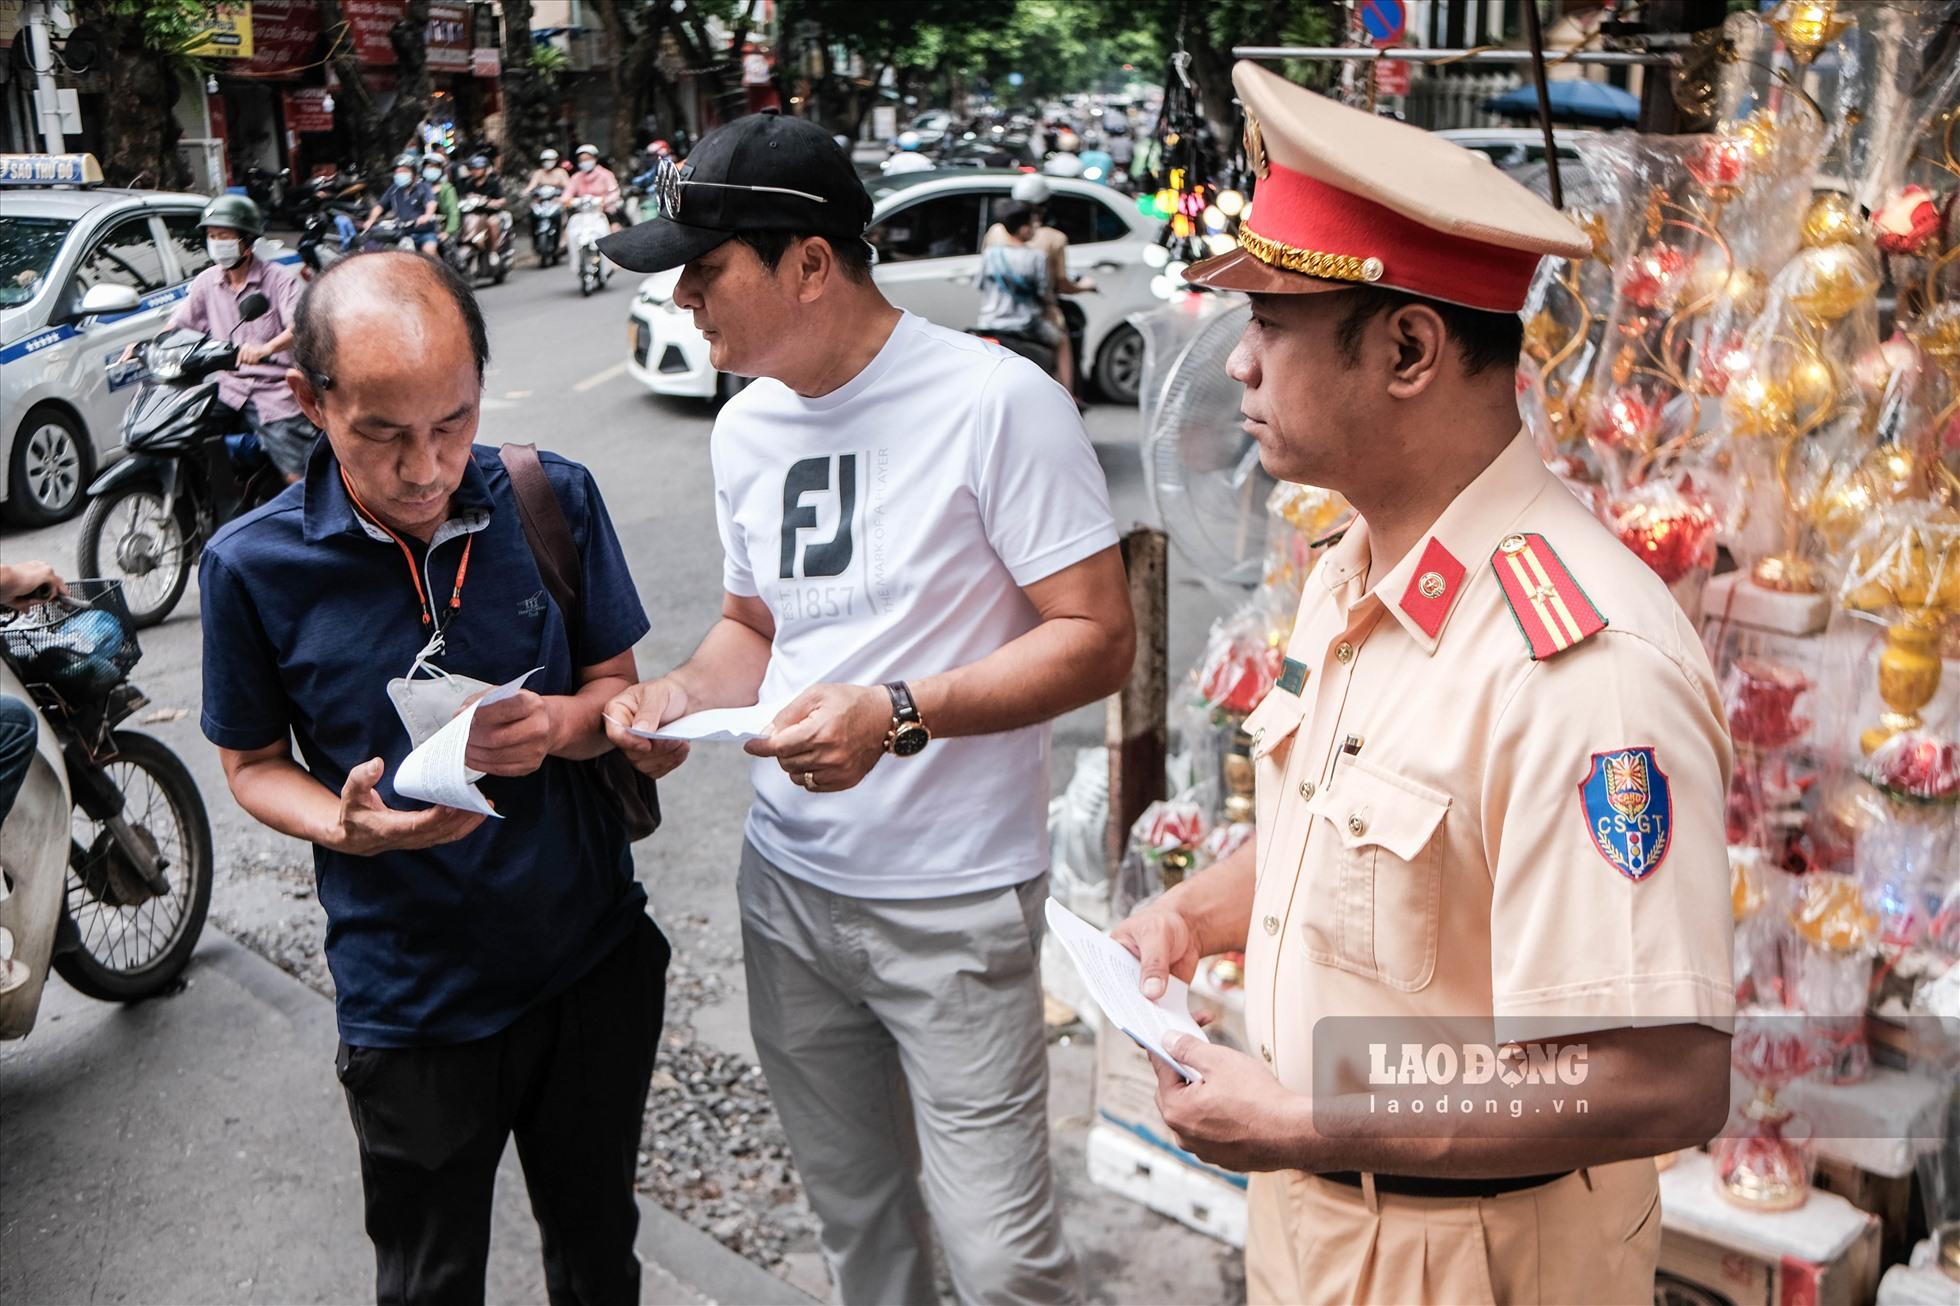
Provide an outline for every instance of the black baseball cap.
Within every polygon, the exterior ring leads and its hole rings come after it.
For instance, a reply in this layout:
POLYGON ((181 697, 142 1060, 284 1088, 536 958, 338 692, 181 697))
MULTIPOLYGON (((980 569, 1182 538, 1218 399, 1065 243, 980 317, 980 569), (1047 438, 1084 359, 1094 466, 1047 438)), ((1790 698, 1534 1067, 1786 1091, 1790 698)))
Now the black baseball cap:
POLYGON ((807 120, 768 110, 721 125, 703 137, 682 165, 655 183, 660 216, 603 238, 597 246, 606 257, 632 272, 651 273, 678 267, 714 249, 742 231, 782 231, 824 236, 839 242, 862 240, 873 206, 845 150, 823 128, 807 120))

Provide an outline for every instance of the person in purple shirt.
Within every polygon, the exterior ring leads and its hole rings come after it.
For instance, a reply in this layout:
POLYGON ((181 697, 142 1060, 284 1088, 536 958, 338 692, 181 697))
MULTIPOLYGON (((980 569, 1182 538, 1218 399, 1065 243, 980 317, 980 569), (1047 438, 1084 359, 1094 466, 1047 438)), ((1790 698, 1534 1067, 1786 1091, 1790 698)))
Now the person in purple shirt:
POLYGON ((250 198, 226 193, 206 206, 199 220, 213 264, 192 280, 187 296, 168 323, 240 343, 238 368, 218 375, 220 400, 240 413, 244 427, 256 433, 269 458, 289 483, 300 480, 319 432, 301 411, 286 379, 297 304, 305 285, 292 266, 265 261, 252 249, 264 226, 261 211, 250 198), (240 302, 254 290, 262 293, 270 304, 267 313, 241 326, 240 302))

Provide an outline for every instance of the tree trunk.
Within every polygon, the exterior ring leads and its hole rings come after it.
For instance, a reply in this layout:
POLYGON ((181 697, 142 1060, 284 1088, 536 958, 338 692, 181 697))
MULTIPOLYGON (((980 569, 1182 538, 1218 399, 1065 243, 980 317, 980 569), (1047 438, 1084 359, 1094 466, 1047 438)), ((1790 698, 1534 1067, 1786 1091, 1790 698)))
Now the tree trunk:
POLYGON ((663 13, 671 13, 659 4, 631 4, 623 2, 597 6, 614 55, 608 71, 612 95, 611 150, 616 170, 625 168, 636 143, 640 123, 645 116, 652 75, 664 26, 663 13), (631 20, 636 14, 641 22, 637 25, 631 20))
POLYGON ((403 16, 390 29, 389 38, 396 57, 397 95, 381 124, 381 138, 395 150, 418 149, 422 145, 416 130, 428 113, 432 100, 426 53, 430 0, 408 0, 403 16))
POLYGON ((163 189, 184 189, 190 182, 189 171, 177 153, 176 145, 182 133, 174 112, 181 88, 169 58, 149 46, 140 16, 119 13, 104 0, 86 0, 76 9, 76 17, 99 33, 105 50, 110 52, 116 74, 106 79, 104 180, 111 186, 137 185, 163 189))
POLYGON ((555 121, 553 89, 537 71, 531 57, 535 47, 531 37, 532 0, 503 0, 503 51, 500 81, 503 104, 504 133, 501 169, 506 175, 523 179, 544 146, 554 143, 555 121))
POLYGON ((385 175, 391 153, 380 141, 378 103, 363 74, 341 0, 318 0, 322 30, 331 55, 328 64, 339 84, 334 93, 337 135, 349 145, 349 152, 359 172, 373 181, 385 175))

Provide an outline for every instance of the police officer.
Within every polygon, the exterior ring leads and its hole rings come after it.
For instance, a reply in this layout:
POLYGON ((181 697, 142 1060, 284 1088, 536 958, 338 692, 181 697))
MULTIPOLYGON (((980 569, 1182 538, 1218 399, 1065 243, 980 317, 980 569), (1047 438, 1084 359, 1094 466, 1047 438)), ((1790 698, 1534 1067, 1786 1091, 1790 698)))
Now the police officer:
POLYGON ((1655 576, 1545 469, 1518 418, 1513 381, 1525 293, 1541 255, 1586 256, 1589 243, 1568 221, 1481 159, 1422 131, 1351 110, 1243 63, 1236 70, 1258 196, 1236 250, 1191 267, 1191 281, 1251 295, 1252 319, 1228 364, 1264 466, 1277 477, 1341 490, 1359 515, 1307 582, 1278 687, 1248 718, 1258 782, 1256 842, 1134 913, 1113 934, 1141 958, 1147 997, 1217 950, 1246 948, 1246 1053, 1188 1039, 1168 1050, 1202 1077, 1193 1083, 1159 1063, 1159 1109, 1180 1143, 1208 1162, 1250 1172, 1247 1284, 1253 1302, 1650 1301, 1660 1230, 1654 1154, 1707 1139, 1725 1119, 1732 989, 1723 806, 1732 748, 1697 632, 1655 576))

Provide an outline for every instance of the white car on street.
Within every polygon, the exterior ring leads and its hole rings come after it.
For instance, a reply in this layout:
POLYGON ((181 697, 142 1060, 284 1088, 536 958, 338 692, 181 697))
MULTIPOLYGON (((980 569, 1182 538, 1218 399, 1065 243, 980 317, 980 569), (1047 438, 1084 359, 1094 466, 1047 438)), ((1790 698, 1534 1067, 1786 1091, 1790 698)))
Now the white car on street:
MULTIPOLYGON (((952 170, 890 178, 869 183, 875 207, 868 237, 879 252, 873 278, 890 301, 937 324, 961 331, 973 326, 979 314, 980 292, 975 283, 982 237, 1000 209, 1011 203, 1011 189, 1025 174, 1015 171, 952 170)), ((1139 213, 1132 198, 1099 183, 1047 177, 1051 192, 1043 220, 1068 235, 1067 264, 1072 277, 1091 276, 1098 289, 1061 300, 1077 345, 1078 374, 1111 401, 1135 404, 1142 362, 1142 338, 1126 318, 1161 305, 1148 286, 1155 273, 1142 259, 1162 224, 1139 213)), ((679 269, 647 276, 641 283, 629 320, 629 372, 656 394, 723 400, 743 385, 742 379, 720 375, 709 362, 709 345, 692 324, 691 314, 672 303, 679 269)))
MULTIPOLYGON (((34 526, 62 520, 81 510, 90 478, 118 452, 120 420, 134 391, 135 376, 112 382, 108 368, 127 345, 160 332, 193 277, 212 263, 197 221, 208 199, 201 195, 101 187, 99 167, 91 155, 10 155, 0 159, 0 502, 15 521, 34 526), (99 287, 123 287, 139 296, 136 309, 90 312, 89 292, 99 287)), ((277 261, 297 261, 297 255, 268 239, 258 252, 277 261)))

